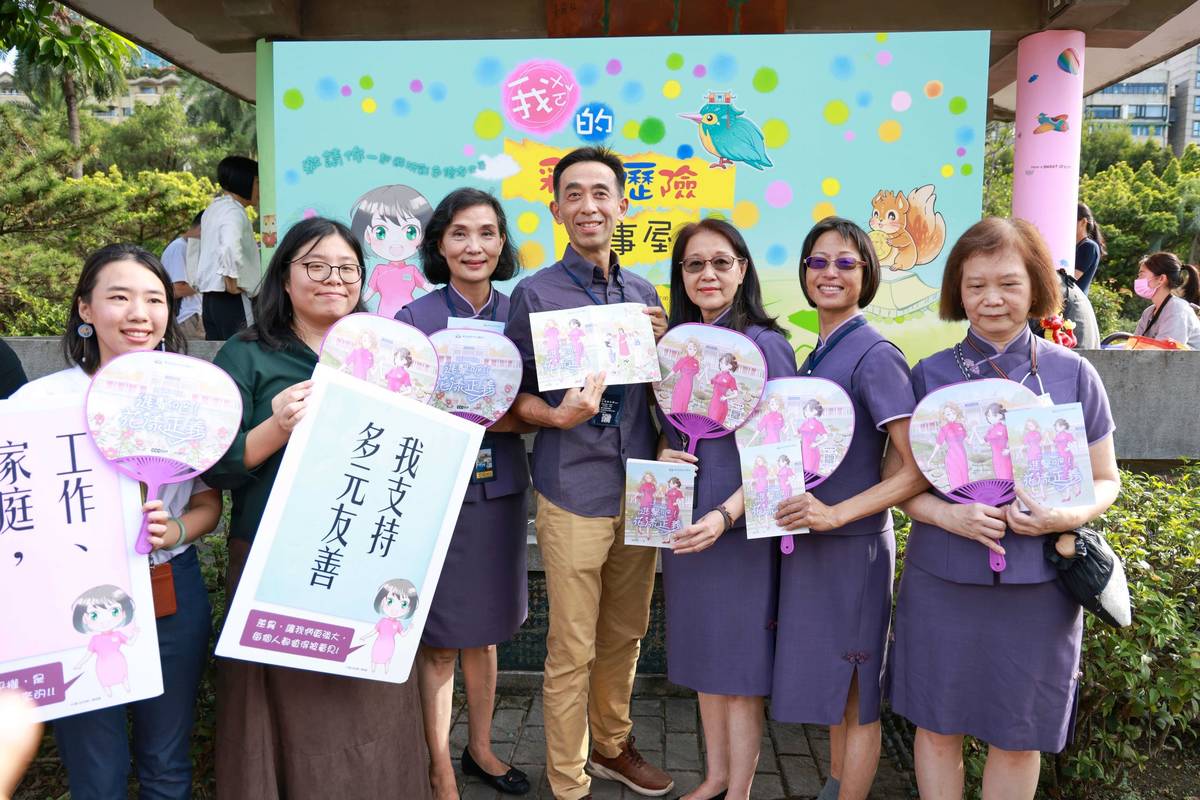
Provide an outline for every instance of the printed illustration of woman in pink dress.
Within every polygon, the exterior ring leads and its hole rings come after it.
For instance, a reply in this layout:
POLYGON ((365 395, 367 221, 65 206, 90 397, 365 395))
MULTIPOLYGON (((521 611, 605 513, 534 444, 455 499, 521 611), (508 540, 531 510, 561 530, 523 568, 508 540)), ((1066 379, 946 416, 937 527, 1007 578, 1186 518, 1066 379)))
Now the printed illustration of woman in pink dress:
POLYGON ((578 319, 573 318, 569 320, 569 326, 568 339, 570 340, 574 357, 574 366, 577 370, 584 365, 585 357, 584 359, 585 348, 583 342, 585 335, 581 323, 578 319))
POLYGON ((371 649, 372 673, 382 664, 385 675, 389 672, 390 665, 395 653, 397 635, 403 636, 407 631, 404 623, 412 619, 418 607, 418 597, 416 588, 408 579, 397 578, 384 582, 377 591, 374 602, 374 609, 381 616, 374 628, 359 639, 360 645, 372 638, 376 640, 371 649))
POLYGON ((793 493, 791 482, 796 472, 791 468, 790 458, 786 454, 781 454, 778 459, 777 463, 776 476, 781 492, 781 499, 785 499, 791 497, 793 493))
POLYGON ((931 464, 937 454, 944 449, 944 462, 949 488, 954 489, 969 482, 969 471, 965 443, 967 432, 963 424, 964 414, 962 408, 957 403, 946 403, 941 410, 940 416, 942 424, 937 435, 935 448, 929 459, 931 464))
POLYGON ((368 258, 374 257, 382 260, 371 270, 363 291, 364 303, 378 295, 377 314, 391 318, 404 306, 413 300, 416 289, 430 291, 431 286, 417 267, 405 261, 418 251, 424 237, 424 232, 432 217, 433 210, 426 198, 411 187, 396 184, 376 187, 359 198, 351 209, 351 232, 362 245, 368 258))
POLYGON ((664 498, 667 509, 667 516, 665 521, 666 531, 673 531, 680 527, 680 515, 681 511, 679 505, 684 496, 681 488, 682 484, 680 478, 672 476, 668 481, 668 487, 664 498))
POLYGON ((802 466, 804 470, 812 474, 818 474, 821 460, 820 446, 828 439, 828 432, 820 419, 824 410, 819 400, 811 399, 804 404, 802 411, 804 418, 797 430, 801 438, 802 466))
POLYGON ((708 408, 707 416, 723 425, 729 412, 728 401, 738 396, 737 384, 732 374, 739 367, 736 358, 732 353, 721 354, 718 364, 718 371, 711 380, 713 392, 708 408))
POLYGON ((1071 448, 1075 445, 1076 440, 1074 434, 1070 432, 1070 424, 1064 418, 1059 418, 1054 423, 1055 434, 1053 438, 1053 443, 1061 462, 1060 471, 1060 487, 1063 491, 1062 501, 1068 501, 1073 496, 1078 497, 1081 493, 1081 479, 1074 475, 1076 466, 1074 453, 1071 448))
POLYGON ((547 367, 551 369, 557 369, 561 367, 560 338, 560 332, 556 323, 552 320, 548 320, 543 331, 543 341, 546 349, 547 357, 547 367))
POLYGON ((1006 415, 1006 409, 999 403, 991 403, 985 410, 984 416, 989 427, 983 438, 991 448, 993 468, 996 478, 1009 480, 1013 480, 1013 469, 1009 445, 1009 437, 1005 421, 1006 415))
POLYGON ((134 644, 140 631, 135 625, 128 636, 119 630, 133 622, 135 604, 125 591, 113 585, 107 584, 94 587, 80 595, 73 603, 72 624, 79 633, 91 635, 86 654, 74 667, 78 671, 94 656, 96 660, 95 675, 107 698, 111 697, 113 686, 122 685, 126 692, 130 691, 127 661, 121 651, 122 646, 134 644))
POLYGON ((648 538, 651 526, 657 485, 654 475, 647 471, 642 477, 638 490, 638 513, 635 519, 635 525, 640 535, 648 538))
POLYGON ((1045 474, 1042 451, 1042 445, 1044 437, 1037 419, 1031 418, 1026 421, 1022 442, 1025 451, 1026 469, 1023 481, 1026 488, 1037 497, 1044 498, 1045 494, 1045 474))
POLYGON ((357 379, 366 380, 374 363, 374 351, 377 345, 375 337, 371 331, 363 331, 358 337, 358 346, 347 355, 342 368, 357 379))
POLYGON ((771 395, 766 402, 767 412, 759 419, 754 436, 751 440, 751 444, 755 443, 759 435, 763 436, 762 444, 775 444, 780 443, 782 432, 787 422, 783 414, 784 400, 778 395, 771 395))
POLYGON ((412 393, 412 381, 408 369, 414 364, 410 351, 402 347, 397 349, 394 356, 394 366, 385 376, 389 391, 407 395, 412 393))
POLYGON ((770 471, 764 456, 755 456, 754 463, 750 473, 753 485, 756 507, 764 511, 768 503, 768 490, 770 478, 770 471))
POLYGON ((676 414, 686 412, 690 403, 694 387, 694 380, 700 369, 700 363, 698 357, 700 350, 699 342, 695 339, 688 339, 685 345, 685 354, 678 359, 672 367, 672 372, 678 375, 672 392, 671 413, 676 414))

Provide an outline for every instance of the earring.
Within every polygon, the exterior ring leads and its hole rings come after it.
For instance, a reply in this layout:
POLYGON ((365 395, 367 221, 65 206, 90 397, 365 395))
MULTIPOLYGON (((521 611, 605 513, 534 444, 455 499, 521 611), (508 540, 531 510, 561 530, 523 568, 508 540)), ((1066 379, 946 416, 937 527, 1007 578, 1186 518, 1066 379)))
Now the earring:
POLYGON ((94 335, 95 331, 94 327, 90 323, 82 322, 77 327, 77 333, 80 338, 86 339, 90 338, 94 335))

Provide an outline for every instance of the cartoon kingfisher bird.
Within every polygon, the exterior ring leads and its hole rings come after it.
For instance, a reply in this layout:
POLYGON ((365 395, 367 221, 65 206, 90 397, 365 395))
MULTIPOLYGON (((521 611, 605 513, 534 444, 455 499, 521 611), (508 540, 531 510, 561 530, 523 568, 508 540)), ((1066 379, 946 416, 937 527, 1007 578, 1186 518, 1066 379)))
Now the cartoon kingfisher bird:
POLYGON ((735 108, 732 103, 734 95, 729 92, 708 94, 706 103, 697 114, 679 114, 683 118, 699 124, 699 138, 705 149, 718 158, 718 162, 709 164, 710 168, 724 169, 735 162, 740 162, 760 170, 774 165, 766 154, 764 136, 755 123, 744 117, 745 112, 735 108))

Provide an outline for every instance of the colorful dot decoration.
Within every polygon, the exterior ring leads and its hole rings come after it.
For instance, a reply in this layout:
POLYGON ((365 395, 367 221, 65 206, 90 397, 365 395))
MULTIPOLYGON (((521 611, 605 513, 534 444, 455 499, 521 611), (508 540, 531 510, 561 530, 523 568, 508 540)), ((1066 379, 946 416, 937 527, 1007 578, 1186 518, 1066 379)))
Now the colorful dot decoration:
POLYGON ((872 101, 872 94, 868 91, 864 90, 857 93, 855 98, 855 102, 858 107, 863 108, 869 107, 872 101))
POLYGON ((930 99, 935 99, 941 96, 944 90, 944 87, 942 82, 938 80, 930 80, 924 85, 923 90, 926 97, 930 99))
POLYGON ((682 54, 676 52, 668 55, 666 62, 667 68, 673 71, 679 70, 683 67, 685 62, 682 54))
POLYGON ((752 228, 759 222, 760 216, 760 212, 758 207, 754 202, 747 200, 743 200, 734 205, 732 212, 732 220, 735 226, 742 228, 752 228))
POLYGON ((532 270, 541 266, 545 261, 546 257, 544 248, 539 242, 533 241, 527 241, 520 246, 518 253, 518 259, 523 269, 532 270))
POLYGON ((328 101, 337 99, 339 91, 339 86, 336 80, 328 75, 319 79, 317 83, 317 95, 322 100, 328 101))
POLYGON ((639 102, 643 99, 645 92, 641 83, 636 81, 628 81, 621 89, 621 97, 624 102, 631 104, 639 102))
POLYGON ((641 122, 638 132, 638 139, 644 143, 652 145, 662 141, 666 133, 666 127, 664 121, 656 117, 648 117, 641 122))
POLYGON ((363 99, 360 105, 361 108, 364 113, 373 114, 377 109, 377 102, 372 98, 368 97, 363 99))
POLYGON ((503 66, 499 59, 492 57, 484 57, 477 64, 474 71, 474 77, 477 83, 484 86, 491 86, 499 83, 503 75, 503 66))
POLYGON ((610 75, 617 75, 621 73, 622 69, 622 62, 618 59, 610 59, 606 64, 605 71, 610 75))
POLYGON ((968 163, 962 165, 959 170, 962 175, 967 176, 971 175, 973 171, 973 166, 968 163))
POLYGON ((731 54, 723 53, 715 56, 709 65, 709 72, 715 80, 722 81, 728 81, 735 77, 737 73, 737 61, 731 54))
POLYGON ((667 99, 677 99, 682 92, 682 87, 678 80, 671 79, 666 81, 663 85, 662 90, 662 95, 667 99))
POLYGON ((409 87, 411 92, 415 93, 419 93, 423 91, 424 85, 422 81, 418 79, 415 79, 410 82, 409 87))
POLYGON ((695 153, 694 148, 689 144, 682 144, 677 148, 676 153, 677 158, 684 160, 692 158, 695 153))
POLYGON ((285 91, 282 96, 282 102, 285 108, 292 110, 298 110, 303 106, 304 102, 303 94, 297 89, 292 88, 285 91))
POLYGON ((699 78, 704 78, 707 74, 707 70, 706 66, 702 64, 698 64, 693 68, 692 73, 694 77, 699 78))
POLYGON ((340 94, 344 97, 349 97, 352 93, 352 88, 347 84, 340 87, 340 94))
POLYGON ((778 119, 770 119, 763 122, 762 129, 766 147, 776 149, 784 146, 790 140, 790 129, 785 121, 778 119))
POLYGON ((950 178, 954 175, 955 169, 952 164, 947 163, 942 165, 940 169, 940 173, 942 177, 946 178, 950 178))
POLYGON ((403 117, 408 115, 411 111, 411 107, 407 100, 400 98, 396 98, 392 104, 392 112, 397 116, 403 117))
POLYGON ((287 169, 284 174, 284 180, 287 185, 296 185, 299 181, 300 177, 298 172, 293 169, 287 169))
POLYGON ((956 96, 949 101, 949 110, 951 114, 958 115, 964 113, 968 108, 968 102, 964 97, 956 96))
POLYGON ((966 148, 960 146, 960 147, 956 148, 956 154, 959 158, 966 156, 966 148))
POLYGON ((628 139, 637 139, 638 137, 640 124, 635 120, 627 120, 622 127, 622 135, 628 139))
POLYGON ((768 67, 761 67, 755 73, 752 79, 752 85, 755 90, 761 93, 769 93, 775 90, 779 84, 779 76, 775 69, 768 67))
POLYGON ((583 64, 575 73, 577 78, 582 86, 589 86, 594 85, 599 78, 599 70, 594 64, 583 64))
POLYGON ((822 201, 815 204, 812 210, 812 218, 813 222, 818 222, 826 217, 837 216, 836 208, 833 203, 826 201, 822 201))
POLYGON ((840 100, 831 100, 825 106, 823 112, 824 119, 830 124, 836 126, 841 125, 848 121, 850 114, 849 106, 844 102, 840 100))
POLYGON ((902 134, 902 126, 897 120, 885 120, 878 128, 878 135, 881 141, 885 143, 891 143, 900 139, 902 134))
POLYGON ((429 97, 435 102, 442 102, 447 97, 447 89, 444 83, 432 83, 429 88, 429 97))
POLYGON ((875 40, 879 43, 885 43, 888 39, 888 33, 884 32, 880 32, 875 34, 875 40))
POLYGON ((853 77, 855 69, 853 61, 849 56, 843 55, 838 55, 832 61, 830 65, 830 71, 834 78, 841 80, 847 80, 853 77))
POLYGON ((776 243, 769 246, 766 251, 766 258, 768 263, 773 266, 779 266, 784 264, 787 259, 787 250, 784 245, 776 243))
POLYGON ((907 111, 911 107, 912 101, 911 95, 907 92, 902 90, 894 93, 891 98, 891 107, 894 111, 901 112, 907 111))
POLYGON ((832 177, 827 177, 821 181, 821 192, 827 196, 833 197, 839 194, 841 189, 840 181, 832 177))
POLYGON ((502 115, 494 110, 488 109, 478 113, 474 121, 473 130, 479 138, 489 140, 497 138, 503 132, 504 122, 502 115))
POLYGON ((359 86, 364 90, 371 90, 374 86, 374 79, 369 75, 364 75, 359 78, 359 86))
POLYGON ((856 133, 850 130, 844 131, 843 137, 846 142, 853 142, 856 138, 856 133))
POLYGON ((517 219, 517 224, 518 230, 525 234, 532 234, 537 230, 540 224, 540 216, 536 213, 528 211, 521 213, 517 219))
POLYGON ((768 205, 774 208, 783 208, 787 206, 792 202, 794 195, 792 188, 788 182, 783 180, 775 180, 768 185, 765 192, 765 199, 768 205))
POLYGON ((876 55, 875 59, 877 64, 882 67, 887 67, 893 62, 893 56, 891 52, 885 50, 881 50, 876 55))

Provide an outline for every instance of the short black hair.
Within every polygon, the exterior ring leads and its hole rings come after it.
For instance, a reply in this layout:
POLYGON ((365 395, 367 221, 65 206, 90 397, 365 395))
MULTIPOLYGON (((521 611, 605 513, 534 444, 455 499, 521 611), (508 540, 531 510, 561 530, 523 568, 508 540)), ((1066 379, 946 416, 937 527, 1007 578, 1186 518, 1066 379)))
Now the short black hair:
POLYGON ((746 273, 730 308, 730 328, 743 333, 752 324, 781 333, 786 337, 788 333, 764 309, 760 285, 755 266, 747 244, 737 228, 726 221, 710 217, 683 226, 676 232, 672 250, 670 271, 670 312, 668 322, 670 327, 687 322, 703 322, 700 308, 688 297, 683 281, 682 261, 689 241, 697 232, 706 231, 720 235, 728 241, 736 256, 746 260, 746 273))
POLYGON ((609 167, 615 175, 617 193, 623 195, 625 190, 626 176, 624 168, 620 158, 612 149, 605 147, 584 147, 575 149, 559 160, 556 164, 553 171, 553 189, 555 200, 558 198, 562 174, 572 165, 584 162, 597 162, 609 167))
POLYGON ((258 175, 258 164, 255 160, 242 156, 227 156, 219 162, 217 170, 217 183, 225 190, 246 199, 251 198, 253 191, 253 184, 258 175))
POLYGON ((806 287, 806 276, 807 268, 804 262, 811 254, 816 242, 824 233, 835 231, 845 240, 850 242, 859 253, 860 258, 864 261, 862 286, 857 305, 861 308, 866 308, 874 299, 880 283, 881 269, 876 251, 872 242, 864 230, 854 222, 845 218, 830 215, 818 222, 809 232, 803 242, 799 267, 799 275, 800 287, 805 298, 812 307, 816 307, 806 287))
POLYGON ((205 210, 200 210, 202 211, 197 212, 192 221, 189 227, 197 227, 201 226, 202 218, 205 210))
MULTIPOLYGON (((175 300, 173 282, 157 257, 148 251, 134 244, 120 243, 102 247, 91 254, 85 262, 71 300, 66 328, 62 341, 64 357, 69 364, 79 366, 89 375, 94 374, 99 367, 100 356, 98 338, 93 335, 86 338, 80 336, 78 330, 83 321, 79 308, 80 301, 91 304, 91 297, 101 272, 108 264, 120 261, 133 261, 139 263, 155 275, 162 283, 168 309, 173 309, 175 300)), ((187 353, 187 340, 179 327, 174 313, 169 313, 162 345, 168 352, 187 353)))
MULTIPOLYGON (((359 264, 363 265, 363 250, 348 228, 340 222, 322 217, 312 217, 299 222, 289 229, 276 249, 262 279, 256 303, 256 323, 251 327, 237 335, 245 341, 259 341, 266 350, 279 351, 290 347, 298 347, 302 344, 293 329, 294 310, 286 289, 291 263, 308 251, 320 240, 336 234, 352 249, 359 264)), ((353 312, 365 312, 360 290, 359 300, 353 312)))
POLYGON ((448 284, 451 276, 448 264, 439 249, 441 239, 459 212, 477 206, 488 206, 495 212, 498 230, 504 241, 495 271, 489 278, 493 281, 504 281, 513 277, 517 270, 517 252, 507 224, 507 219, 501 203, 491 194, 472 187, 464 187, 452 191, 442 199, 434 210, 426 226, 420 250, 424 274, 429 281, 436 284, 448 284))

